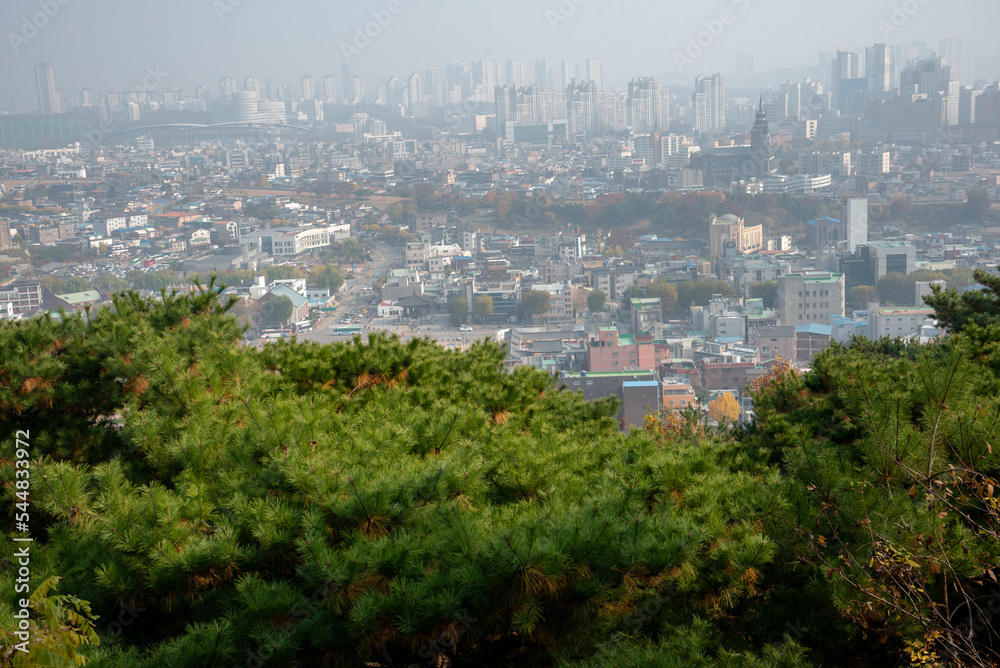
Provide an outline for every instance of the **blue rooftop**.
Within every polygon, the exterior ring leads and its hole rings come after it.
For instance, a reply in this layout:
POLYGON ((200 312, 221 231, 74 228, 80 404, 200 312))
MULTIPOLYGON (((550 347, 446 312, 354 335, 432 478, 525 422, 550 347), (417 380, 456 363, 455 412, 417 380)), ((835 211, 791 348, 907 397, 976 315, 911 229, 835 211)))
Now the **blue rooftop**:
POLYGON ((658 387, 658 381, 627 381, 623 383, 623 387, 658 387))
POLYGON ((829 325, 822 325, 814 323, 815 324, 801 325, 796 328, 796 333, 804 333, 828 336, 832 336, 832 327, 829 325))
POLYGON ((806 224, 816 227, 815 226, 818 221, 824 221, 836 223, 840 223, 842 221, 839 219, 837 219, 827 216, 823 217, 820 217, 816 219, 808 221, 806 224))

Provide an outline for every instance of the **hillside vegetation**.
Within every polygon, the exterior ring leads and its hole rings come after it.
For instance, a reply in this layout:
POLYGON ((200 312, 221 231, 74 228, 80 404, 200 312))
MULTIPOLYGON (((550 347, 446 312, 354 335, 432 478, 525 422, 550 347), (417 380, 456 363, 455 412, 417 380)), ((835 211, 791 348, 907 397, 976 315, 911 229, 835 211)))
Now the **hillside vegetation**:
MULTIPOLYGON (((35 653, 52 646, 44 665, 149 666, 779 666, 994 665, 997 541, 998 342, 997 307, 947 292, 935 304, 959 333, 944 342, 923 347, 887 342, 832 348, 807 376, 776 372, 757 385, 757 423, 730 433, 709 431, 692 418, 648 421, 645 429, 620 434, 613 400, 590 404, 535 370, 506 371, 502 347, 484 342, 461 354, 418 339, 405 344, 383 335, 330 346, 292 342, 257 350, 238 346, 240 329, 213 287, 198 296, 167 295, 160 304, 127 293, 96 315, 0 325, 0 409, 4 426, 0 473, 5 514, 16 512, 15 430, 31 432, 31 582, 38 608, 50 611, 32 620, 35 653)), ((8 596, 0 605, 1 665, 41 665, 39 656, 13 651, 14 608, 8 596)), ((4 534, 0 587, 14 591, 13 533, 4 534)))

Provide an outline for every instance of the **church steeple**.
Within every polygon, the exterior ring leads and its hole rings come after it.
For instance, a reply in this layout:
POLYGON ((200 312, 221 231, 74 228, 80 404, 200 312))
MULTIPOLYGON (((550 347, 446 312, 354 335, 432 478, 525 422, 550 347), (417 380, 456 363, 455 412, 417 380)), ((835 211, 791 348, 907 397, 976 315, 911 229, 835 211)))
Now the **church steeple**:
POLYGON ((751 153, 753 157, 756 176, 760 178, 770 173, 773 159, 773 153, 771 145, 771 139, 765 106, 761 94, 753 128, 751 132, 751 153))

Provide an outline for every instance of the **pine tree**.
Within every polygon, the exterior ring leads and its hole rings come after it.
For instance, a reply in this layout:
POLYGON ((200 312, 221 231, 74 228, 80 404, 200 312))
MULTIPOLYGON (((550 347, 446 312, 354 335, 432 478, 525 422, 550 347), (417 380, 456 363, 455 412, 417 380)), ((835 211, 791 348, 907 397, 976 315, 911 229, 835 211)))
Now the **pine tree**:
MULTIPOLYGON (((752 460, 735 467, 724 444, 638 431, 623 436, 616 427, 617 401, 587 402, 578 394, 556 390, 554 378, 532 369, 506 370, 502 346, 479 342, 464 353, 443 350, 431 342, 375 335, 332 346, 286 341, 259 351, 238 346, 239 329, 211 289, 196 296, 166 296, 161 304, 125 294, 111 311, 59 323, 47 319, 0 328, 4 350, 23 352, 23 363, 5 368, 4 401, 26 404, 9 419, 30 421, 36 450, 33 530, 39 575, 61 575, 61 590, 88 602, 100 620, 117 620, 125 610, 137 611, 121 629, 103 628, 101 646, 80 649, 101 666, 297 665, 440 662, 461 658, 497 665, 600 661, 603 638, 615 638, 616 655, 667 650, 691 633, 706 640, 701 652, 716 662, 782 656, 786 665, 805 665, 799 647, 786 630, 768 610, 785 581, 770 578, 779 546, 761 531, 766 517, 782 504, 773 472, 752 460), (46 401, 47 392, 72 398, 67 416, 46 401), (50 382, 21 391, 31 376, 50 382)), ((3 464, 4 495, 12 494, 13 467, 3 464)))

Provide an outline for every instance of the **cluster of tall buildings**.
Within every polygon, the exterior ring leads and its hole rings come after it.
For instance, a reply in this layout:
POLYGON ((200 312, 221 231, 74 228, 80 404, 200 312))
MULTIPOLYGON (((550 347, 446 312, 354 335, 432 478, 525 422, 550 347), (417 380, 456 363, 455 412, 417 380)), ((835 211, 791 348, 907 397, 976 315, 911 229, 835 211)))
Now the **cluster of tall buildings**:
POLYGON ((537 85, 528 87, 498 86, 495 93, 497 127, 502 134, 511 135, 507 130, 513 124, 531 124, 546 123, 566 118, 569 133, 580 136, 598 136, 608 133, 620 133, 631 129, 636 135, 668 130, 670 122, 670 89, 660 85, 653 77, 643 77, 629 81, 627 93, 606 92, 596 80, 574 80, 562 91, 546 90, 537 85))

